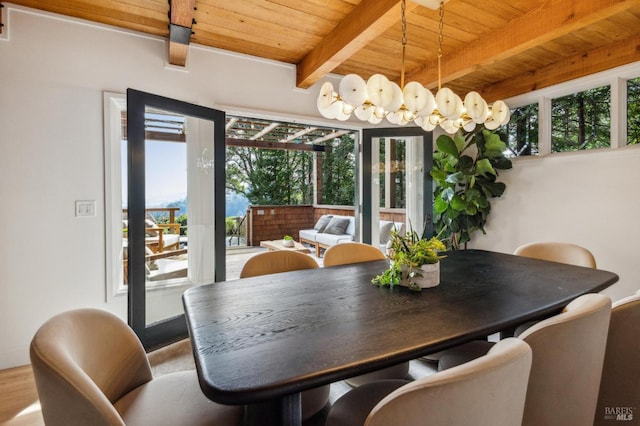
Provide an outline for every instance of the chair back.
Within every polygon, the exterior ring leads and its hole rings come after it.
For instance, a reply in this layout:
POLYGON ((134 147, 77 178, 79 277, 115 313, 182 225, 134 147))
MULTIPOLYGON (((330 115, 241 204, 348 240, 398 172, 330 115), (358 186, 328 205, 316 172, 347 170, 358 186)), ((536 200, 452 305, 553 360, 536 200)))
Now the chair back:
POLYGON ((118 317, 110 313, 95 309, 81 309, 58 314, 43 324, 35 334, 30 347, 30 357, 45 423, 49 425, 124 425, 123 420, 112 404, 129 391, 151 380, 152 376, 148 360, 140 341, 131 329, 118 317))
POLYGON ((319 266, 315 259, 308 255, 303 253, 290 250, 277 250, 260 253, 248 259, 240 273, 240 278, 245 278, 291 271, 310 269, 317 269, 319 266))
POLYGON ((606 350, 594 426, 609 425, 613 423, 622 423, 626 420, 636 419, 640 414, 640 336, 638 332, 640 328, 640 293, 615 302, 612 307, 606 350), (622 415, 619 422, 611 420, 618 420, 618 415, 622 415))
POLYGON ((588 294, 577 298, 568 304, 562 313, 537 323, 523 332, 519 337, 531 346, 533 354, 533 361, 527 394, 522 426, 554 426, 589 425, 593 424, 604 357, 611 310, 611 301, 609 297, 599 294, 588 294))
POLYGON ((327 267, 362 262, 386 259, 386 256, 377 248, 371 245, 358 242, 347 242, 345 243, 340 243, 329 247, 325 252, 323 260, 324 267, 327 267))
POLYGON ((526 257, 563 263, 572 265, 596 268, 596 261, 593 255, 588 249, 574 244, 561 242, 535 242, 520 246, 514 252, 514 254, 526 257))
POLYGON ((425 424, 459 426, 468 425, 482 426, 505 425, 519 425, 522 419, 527 385, 532 359, 531 350, 527 344, 517 338, 508 338, 499 342, 484 356, 444 371, 422 378, 403 386, 388 395, 373 408, 365 422, 365 426, 384 426, 393 425, 416 426, 425 424))

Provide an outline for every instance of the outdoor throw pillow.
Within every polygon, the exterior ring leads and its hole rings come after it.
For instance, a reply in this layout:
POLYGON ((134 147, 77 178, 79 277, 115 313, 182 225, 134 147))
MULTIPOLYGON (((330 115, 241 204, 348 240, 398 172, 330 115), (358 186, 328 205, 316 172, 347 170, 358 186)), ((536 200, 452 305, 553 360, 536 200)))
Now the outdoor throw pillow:
POLYGON ((159 236, 158 235, 158 231, 154 231, 150 229, 159 229, 159 226, 153 221, 149 219, 145 219, 146 235, 146 236, 151 237, 159 236))
POLYGON ((381 221, 380 223, 379 236, 379 240, 381 244, 387 243, 390 237, 394 224, 393 222, 381 221))
POLYGON ((324 231, 333 216, 331 215, 322 215, 317 222, 314 227, 314 231, 315 230, 319 233, 325 232, 324 231))
POLYGON ((324 233, 331 234, 339 235, 344 234, 349 224, 349 219, 345 218, 333 217, 325 228, 324 233))

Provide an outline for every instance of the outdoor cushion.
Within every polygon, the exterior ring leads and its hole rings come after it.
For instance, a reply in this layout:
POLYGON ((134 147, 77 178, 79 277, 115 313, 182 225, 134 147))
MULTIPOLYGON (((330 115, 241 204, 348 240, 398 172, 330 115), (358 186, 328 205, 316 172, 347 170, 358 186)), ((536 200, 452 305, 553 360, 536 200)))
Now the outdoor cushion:
POLYGON ((314 227, 314 229, 318 232, 324 232, 325 229, 329 223, 333 216, 331 215, 322 215, 316 223, 314 227))
POLYGON ((318 231, 314 229, 309 229, 305 230, 301 230, 299 231, 299 235, 300 239, 303 239, 309 241, 315 241, 316 236, 318 233, 318 231))
POLYGON ((316 242, 325 246, 329 246, 343 242, 353 241, 353 236, 344 234, 336 234, 320 233, 316 235, 316 242))
POLYGON ((349 225, 349 218, 333 217, 328 224, 324 230, 324 233, 330 234, 341 235, 345 234, 346 229, 349 225))

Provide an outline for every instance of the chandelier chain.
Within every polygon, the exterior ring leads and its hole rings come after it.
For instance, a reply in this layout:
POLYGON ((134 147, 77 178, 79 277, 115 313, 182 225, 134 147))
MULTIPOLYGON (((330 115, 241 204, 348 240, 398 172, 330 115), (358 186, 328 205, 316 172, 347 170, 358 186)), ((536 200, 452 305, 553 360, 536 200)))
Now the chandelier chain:
POLYGON ((401 0, 401 21, 402 43, 402 50, 401 73, 401 81, 400 88, 404 90, 405 78, 405 54, 407 41, 406 34, 406 0, 401 0))
POLYGON ((441 89, 442 85, 441 70, 441 60, 443 53, 443 40, 444 18, 444 1, 441 0, 439 10, 439 26, 438 49, 438 89, 441 89))

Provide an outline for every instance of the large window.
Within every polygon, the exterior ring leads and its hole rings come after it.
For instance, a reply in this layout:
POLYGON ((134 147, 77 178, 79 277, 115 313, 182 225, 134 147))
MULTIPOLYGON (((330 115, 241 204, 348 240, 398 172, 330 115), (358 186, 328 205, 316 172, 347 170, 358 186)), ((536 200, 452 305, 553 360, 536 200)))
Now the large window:
POLYGON ((627 143, 636 145, 640 143, 640 77, 628 80, 627 85, 627 143))
POLYGON ((505 155, 512 157, 538 155, 543 156, 556 153, 574 152, 583 152, 595 149, 616 149, 640 144, 640 61, 594 74, 553 86, 543 88, 506 100, 511 107, 511 121, 497 130, 508 146, 505 155))
POLYGON ((536 155, 539 153, 538 146, 538 140, 539 132, 538 127, 539 119, 538 104, 537 103, 515 108, 511 110, 511 118, 508 124, 499 129, 500 136, 507 144, 507 151, 504 156, 511 157, 515 157, 531 155, 536 155))
POLYGON ((611 86, 606 86, 588 90, 552 100, 552 125, 551 148, 552 152, 564 152, 600 148, 606 148, 611 146, 610 128, 611 124, 610 106, 611 100, 611 86))

